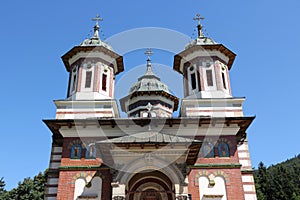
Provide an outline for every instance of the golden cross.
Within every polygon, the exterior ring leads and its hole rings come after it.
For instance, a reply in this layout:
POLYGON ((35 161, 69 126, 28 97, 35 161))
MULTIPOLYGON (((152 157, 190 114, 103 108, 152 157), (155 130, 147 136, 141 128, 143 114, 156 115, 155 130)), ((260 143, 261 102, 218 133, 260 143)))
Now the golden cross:
POLYGON ((103 21, 103 17, 102 19, 98 13, 95 18, 92 18, 92 21, 96 21, 96 24, 97 26, 99 21, 103 21))
POLYGON ((193 20, 197 20, 198 21, 198 25, 201 25, 201 20, 204 20, 206 18, 202 17, 201 16, 199 13, 197 14, 196 15, 193 19, 193 20))

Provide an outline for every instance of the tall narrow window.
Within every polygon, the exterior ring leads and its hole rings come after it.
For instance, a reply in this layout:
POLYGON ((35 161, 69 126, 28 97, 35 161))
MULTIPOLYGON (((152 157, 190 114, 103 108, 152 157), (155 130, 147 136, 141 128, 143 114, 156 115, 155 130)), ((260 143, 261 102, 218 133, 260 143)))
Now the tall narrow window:
POLYGON ((202 149, 203 147, 203 153, 205 158, 211 158, 215 156, 214 151, 214 146, 210 143, 204 143, 202 149))
POLYGON ((107 90, 107 76, 108 75, 104 74, 102 76, 102 90, 105 91, 107 90))
POLYGON ((86 158, 91 158, 89 159, 93 158, 96 158, 96 147, 95 146, 91 146, 87 148, 86 149, 86 158))
POLYGON ((229 146, 228 144, 224 142, 220 142, 218 145, 218 151, 219 157, 229 157, 230 155, 230 151, 229 146))
POLYGON ((74 144, 71 149, 71 158, 74 159, 80 159, 81 157, 82 148, 80 144, 74 144))
POLYGON ((86 77, 85 84, 85 88, 90 88, 91 87, 92 75, 92 71, 86 71, 86 77))
POLYGON ((225 76, 225 75, 222 71, 222 80, 224 89, 227 89, 226 85, 225 76))
POLYGON ((77 66, 74 66, 74 67, 71 74, 71 81, 70 79, 71 83, 69 84, 71 84, 70 87, 70 94, 71 94, 76 90, 77 80, 77 66))
POLYGON ((196 78, 195 73, 192 73, 191 76, 191 80, 192 90, 196 89, 196 78))
POLYGON ((76 88, 76 74, 77 73, 73 74, 72 87, 71 92, 74 92, 76 88))
POLYGON ((207 85, 209 86, 213 86, 213 79, 212 70, 206 70, 207 85))

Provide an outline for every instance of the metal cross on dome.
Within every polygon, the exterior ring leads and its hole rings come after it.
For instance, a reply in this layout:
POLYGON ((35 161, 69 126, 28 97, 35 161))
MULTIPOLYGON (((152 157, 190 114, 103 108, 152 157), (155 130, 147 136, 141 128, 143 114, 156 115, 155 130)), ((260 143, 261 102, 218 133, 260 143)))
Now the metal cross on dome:
POLYGON ((148 48, 146 52, 144 54, 148 56, 148 60, 150 60, 150 56, 154 55, 153 54, 152 50, 149 48, 148 48))
POLYGON ((96 21, 96 24, 97 26, 99 21, 103 21, 103 17, 102 19, 98 13, 95 18, 92 18, 92 21, 96 21))
POLYGON ((201 16, 199 13, 197 14, 196 15, 193 19, 193 20, 197 20, 198 21, 198 25, 201 25, 201 20, 204 20, 206 18, 202 17, 201 16))

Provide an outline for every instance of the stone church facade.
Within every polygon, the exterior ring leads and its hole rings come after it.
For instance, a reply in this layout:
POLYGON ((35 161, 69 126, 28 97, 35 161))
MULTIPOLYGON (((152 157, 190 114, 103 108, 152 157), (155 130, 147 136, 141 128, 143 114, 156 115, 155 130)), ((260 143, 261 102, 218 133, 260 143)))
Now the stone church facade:
POLYGON ((245 99, 232 96, 229 72, 236 56, 230 49, 203 34, 200 14, 194 19, 198 20, 198 37, 174 56, 173 69, 182 75, 183 80, 184 96, 180 101, 152 70, 151 56, 152 52, 149 48, 145 53, 148 57, 145 66, 145 72, 129 90, 128 95, 119 100, 121 109, 129 117, 121 118, 117 101, 114 97, 115 76, 124 71, 123 57, 115 52, 112 47, 101 40, 99 34, 98 17, 94 30, 94 35, 63 55, 62 59, 69 76, 67 99, 53 101, 57 107, 55 119, 43 120, 52 133, 52 146, 47 187, 45 200, 72 200, 83 199, 106 200, 179 200, 183 199, 204 200, 256 200, 252 168, 250 161, 246 131, 254 119, 254 116, 244 116, 242 106, 245 99), (173 112, 179 110, 179 116, 174 117, 173 112))

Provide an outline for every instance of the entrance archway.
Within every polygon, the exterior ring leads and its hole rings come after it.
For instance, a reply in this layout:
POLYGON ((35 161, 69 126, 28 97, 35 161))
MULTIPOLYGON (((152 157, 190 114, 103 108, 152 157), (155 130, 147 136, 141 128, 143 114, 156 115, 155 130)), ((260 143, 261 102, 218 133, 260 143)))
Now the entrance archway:
POLYGON ((132 177, 128 183, 128 189, 126 195, 126 199, 131 200, 171 200, 175 199, 175 189, 174 185, 171 181, 166 175, 159 171, 146 171, 138 173, 132 177))

